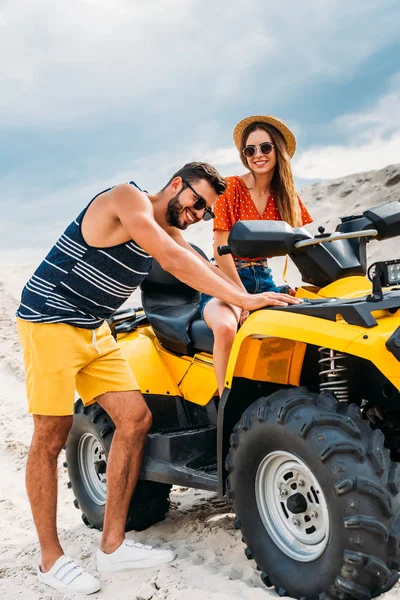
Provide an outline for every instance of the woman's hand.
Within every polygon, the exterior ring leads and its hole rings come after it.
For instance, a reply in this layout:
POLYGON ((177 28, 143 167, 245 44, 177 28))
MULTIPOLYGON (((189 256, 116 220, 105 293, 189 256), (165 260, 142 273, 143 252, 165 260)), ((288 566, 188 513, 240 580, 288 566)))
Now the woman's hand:
POLYGON ((290 304, 299 304, 303 302, 303 300, 299 298, 292 297, 292 295, 273 292, 267 292, 259 294, 248 294, 246 299, 243 301, 242 308, 246 311, 252 311, 256 310, 265 306, 286 306, 290 304))

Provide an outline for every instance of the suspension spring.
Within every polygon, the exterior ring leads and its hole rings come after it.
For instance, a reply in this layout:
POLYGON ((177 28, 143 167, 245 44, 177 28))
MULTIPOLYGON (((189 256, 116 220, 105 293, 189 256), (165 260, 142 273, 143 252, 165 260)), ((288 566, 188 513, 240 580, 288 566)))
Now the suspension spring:
POLYGON ((347 357, 347 355, 329 348, 322 347, 318 349, 321 357, 318 362, 320 366, 320 391, 328 391, 334 394, 336 398, 339 402, 348 402, 349 400, 348 379, 345 378, 345 374, 347 367, 342 363, 347 357))

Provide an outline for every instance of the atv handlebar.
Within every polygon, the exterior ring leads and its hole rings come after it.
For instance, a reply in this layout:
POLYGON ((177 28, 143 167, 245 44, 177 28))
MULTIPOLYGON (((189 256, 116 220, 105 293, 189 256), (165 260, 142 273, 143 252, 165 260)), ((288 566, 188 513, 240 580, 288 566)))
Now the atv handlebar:
POLYGON ((317 236, 313 238, 299 241, 294 244, 295 248, 299 249, 300 248, 317 244, 336 241, 346 239, 365 237, 375 237, 378 235, 378 231, 374 229, 342 233, 335 233, 327 236, 323 235, 317 236))
MULTIPOLYGON (((299 249, 308 246, 324 243, 353 238, 370 237, 375 237, 379 234, 375 228, 362 231, 346 232, 338 232, 328 235, 322 234, 313 238, 299 241, 294 243, 294 248, 299 249)), ((232 254, 232 252, 228 245, 218 246, 218 253, 220 256, 232 254)))

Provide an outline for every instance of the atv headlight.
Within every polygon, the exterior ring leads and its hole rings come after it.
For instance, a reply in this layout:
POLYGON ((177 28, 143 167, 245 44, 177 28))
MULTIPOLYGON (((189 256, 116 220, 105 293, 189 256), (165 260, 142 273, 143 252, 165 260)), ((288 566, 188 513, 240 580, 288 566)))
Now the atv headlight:
POLYGON ((400 260, 395 260, 397 261, 393 261, 387 265, 388 284, 391 285, 395 285, 400 283, 400 260))
POLYGON ((385 261, 377 262, 371 265, 368 270, 368 276, 371 282, 377 273, 382 286, 383 287, 388 287, 400 284, 400 259, 396 259, 391 261, 385 261))

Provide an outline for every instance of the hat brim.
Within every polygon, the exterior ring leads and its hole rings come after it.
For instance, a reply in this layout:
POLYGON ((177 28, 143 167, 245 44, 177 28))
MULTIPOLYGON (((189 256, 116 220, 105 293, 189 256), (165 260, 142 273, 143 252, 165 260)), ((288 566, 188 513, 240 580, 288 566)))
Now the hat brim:
POLYGON ((271 125, 277 129, 282 135, 285 141, 287 151, 290 157, 293 157, 296 149, 296 140, 294 135, 284 122, 277 118, 269 115, 258 115, 247 117, 239 122, 236 126, 233 132, 233 140, 239 152, 241 152, 241 142, 243 133, 248 126, 254 123, 261 122, 271 125))

